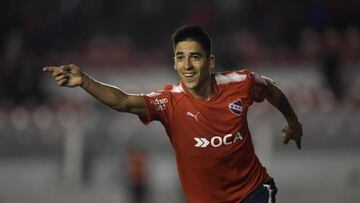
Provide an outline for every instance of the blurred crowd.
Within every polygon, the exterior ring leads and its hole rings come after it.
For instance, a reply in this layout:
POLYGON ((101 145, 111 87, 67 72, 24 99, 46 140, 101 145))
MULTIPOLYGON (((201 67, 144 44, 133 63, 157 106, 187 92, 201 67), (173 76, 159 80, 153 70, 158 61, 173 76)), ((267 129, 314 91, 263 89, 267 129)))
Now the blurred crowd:
MULTIPOLYGON (((359 14, 360 2, 355 0, 335 1, 331 0, 301 1, 281 1, 259 0, 189 1, 142 0, 126 1, 77 0, 37 1, 6 1, 1 2, 2 25, 0 35, 1 86, 11 86, 23 93, 25 88, 31 92, 23 97, 39 93, 36 80, 41 66, 47 64, 59 64, 74 63, 89 67, 100 68, 119 68, 129 66, 142 68, 148 65, 171 64, 172 57, 170 35, 177 27, 184 24, 200 24, 205 27, 213 38, 215 53, 218 57, 218 65, 224 69, 246 65, 267 64, 317 63, 324 58, 328 49, 337 49, 342 63, 358 63, 360 50, 359 14)), ((2 88, 2 94, 8 92, 2 88)))
POLYGON ((195 1, 136 0, 132 1, 68 0, 47 1, 41 0, 35 4, 30 1, 2 1, 1 12, 3 17, 1 37, 2 41, 1 58, 3 59, 22 51, 28 54, 43 55, 42 61, 56 61, 62 63, 63 58, 57 60, 59 54, 66 58, 72 57, 71 60, 90 61, 85 63, 100 65, 108 65, 160 63, 169 62, 166 58, 157 58, 157 56, 171 56, 170 35, 178 26, 189 23, 194 24, 200 24, 206 28, 214 39, 215 52, 225 58, 232 58, 242 64, 248 64, 267 62, 302 62, 313 61, 326 46, 326 38, 333 38, 341 44, 342 55, 347 63, 355 60, 354 55, 359 49, 359 15, 360 3, 355 0, 335 1, 331 0, 301 1, 285 1, 255 0, 195 1))
POLYGON ((77 0, 35 1, 6 0, 1 2, 0 62, 1 98, 9 98, 15 102, 21 102, 30 97, 43 101, 46 96, 41 92, 40 71, 41 66, 50 64, 55 65, 74 63, 93 69, 136 67, 140 69, 149 66, 171 65, 172 61, 171 33, 182 24, 201 24, 213 38, 214 52, 217 57, 218 70, 244 66, 252 66, 260 64, 321 64, 331 52, 341 64, 358 64, 360 60, 360 34, 359 27, 360 17, 358 13, 360 6, 359 1, 353 0, 336 1, 332 0, 281 1, 257 0, 189 1, 141 0, 127 1, 77 0))

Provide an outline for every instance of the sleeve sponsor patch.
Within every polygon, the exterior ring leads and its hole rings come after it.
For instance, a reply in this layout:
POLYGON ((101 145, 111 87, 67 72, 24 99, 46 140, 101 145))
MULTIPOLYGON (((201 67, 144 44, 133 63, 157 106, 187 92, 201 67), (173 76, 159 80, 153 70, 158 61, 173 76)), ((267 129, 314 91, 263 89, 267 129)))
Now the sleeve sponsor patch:
POLYGON ((155 99, 150 99, 150 104, 154 105, 156 111, 164 111, 166 108, 166 103, 168 103, 168 99, 166 98, 157 98, 155 99))

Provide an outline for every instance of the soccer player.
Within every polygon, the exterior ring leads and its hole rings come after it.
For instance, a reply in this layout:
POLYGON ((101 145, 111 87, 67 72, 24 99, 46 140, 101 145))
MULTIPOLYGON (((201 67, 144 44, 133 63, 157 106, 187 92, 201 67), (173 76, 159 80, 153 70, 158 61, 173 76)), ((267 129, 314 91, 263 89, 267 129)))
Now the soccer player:
POLYGON ((44 67, 44 71, 51 72, 54 79, 58 85, 68 87, 75 87, 79 86, 101 102, 120 112, 127 112, 135 114, 146 124, 154 120, 160 121, 164 126, 175 153, 178 171, 181 183, 187 199, 190 203, 240 203, 263 203, 274 202, 277 191, 274 180, 269 175, 255 154, 246 118, 248 109, 254 101, 260 102, 266 99, 282 113, 288 124, 283 130, 284 137, 283 141, 286 145, 290 140, 294 140, 298 148, 301 149, 302 126, 286 97, 273 80, 246 69, 241 70, 217 73, 212 71, 215 64, 215 58, 212 52, 211 41, 207 33, 199 26, 191 26, 187 25, 178 29, 172 36, 174 53, 174 67, 180 79, 178 84, 164 86, 163 90, 156 91, 149 94, 129 94, 118 88, 99 82, 92 78, 75 65, 56 66, 44 67))

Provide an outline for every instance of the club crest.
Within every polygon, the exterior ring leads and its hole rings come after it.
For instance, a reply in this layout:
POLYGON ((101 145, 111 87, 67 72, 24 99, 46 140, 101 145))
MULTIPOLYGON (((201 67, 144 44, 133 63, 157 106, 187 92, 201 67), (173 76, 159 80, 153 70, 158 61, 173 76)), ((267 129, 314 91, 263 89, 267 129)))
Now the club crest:
POLYGON ((229 103, 228 107, 230 111, 236 115, 238 115, 239 116, 243 110, 243 104, 241 100, 242 99, 239 99, 231 103, 229 103))

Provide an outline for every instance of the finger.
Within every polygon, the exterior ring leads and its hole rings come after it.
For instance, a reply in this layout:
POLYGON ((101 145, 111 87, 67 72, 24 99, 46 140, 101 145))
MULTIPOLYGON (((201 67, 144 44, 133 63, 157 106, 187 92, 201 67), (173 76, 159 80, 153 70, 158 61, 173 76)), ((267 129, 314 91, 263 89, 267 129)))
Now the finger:
POLYGON ((299 140, 296 140, 296 144, 298 149, 301 149, 301 139, 297 139, 299 140))
POLYGON ((63 65, 65 66, 61 66, 59 67, 61 75, 62 74, 66 74, 68 76, 74 68, 72 65, 63 65))
POLYGON ((64 71, 68 71, 72 69, 71 65, 63 65, 65 66, 61 66, 61 67, 64 71))
POLYGON ((291 138, 285 137, 283 140, 283 144, 288 144, 290 139, 291 138))
POLYGON ((283 137, 283 142, 284 144, 288 144, 289 140, 290 140, 290 136, 284 132, 283 135, 284 139, 283 137))
POLYGON ((45 66, 47 67, 43 67, 43 71, 46 72, 53 72, 57 69, 56 68, 55 66, 45 66))
POLYGON ((56 77, 64 74, 64 70, 60 67, 58 67, 52 72, 52 76, 55 78, 56 77))
POLYGON ((287 127, 286 127, 282 129, 283 140, 283 144, 287 144, 289 142, 290 138, 287 134, 286 131, 287 133, 287 127))
POLYGON ((57 76, 54 78, 56 81, 59 81, 63 79, 68 79, 68 78, 65 74, 61 74, 57 76))
POLYGON ((70 73, 74 68, 72 64, 71 65, 67 65, 61 66, 59 67, 62 72, 66 73, 70 73))
POLYGON ((296 139, 296 142, 298 149, 301 149, 301 139, 302 141, 303 131, 302 126, 300 123, 300 128, 298 136, 298 139, 296 139))
POLYGON ((57 81, 57 83, 59 86, 63 86, 67 83, 67 79, 65 78, 59 81, 57 81))

